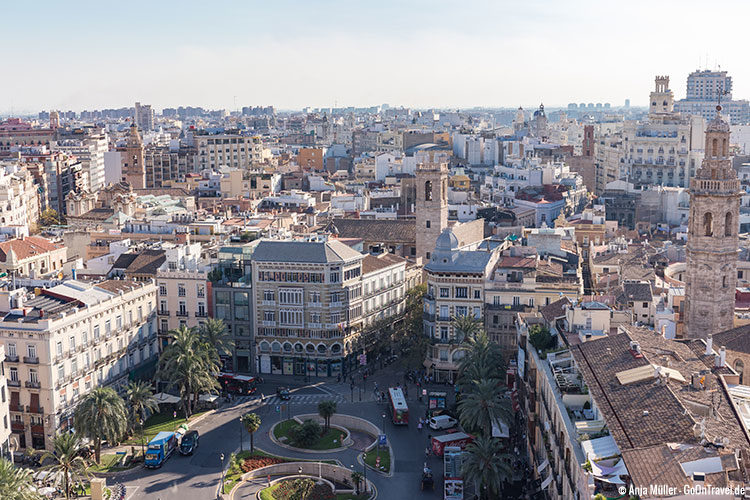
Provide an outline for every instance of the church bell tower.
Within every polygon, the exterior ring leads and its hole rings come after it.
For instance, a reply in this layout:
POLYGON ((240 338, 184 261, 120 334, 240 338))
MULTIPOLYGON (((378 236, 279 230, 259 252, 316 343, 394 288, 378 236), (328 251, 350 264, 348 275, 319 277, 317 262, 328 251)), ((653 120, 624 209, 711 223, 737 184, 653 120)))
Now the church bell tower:
POLYGON ((707 125, 704 161, 690 184, 690 210, 687 248, 685 315, 685 337, 690 338, 705 338, 709 335, 733 328, 734 320, 735 291, 737 274, 740 184, 729 156, 730 126, 721 116, 721 106, 718 105, 716 117, 707 125))

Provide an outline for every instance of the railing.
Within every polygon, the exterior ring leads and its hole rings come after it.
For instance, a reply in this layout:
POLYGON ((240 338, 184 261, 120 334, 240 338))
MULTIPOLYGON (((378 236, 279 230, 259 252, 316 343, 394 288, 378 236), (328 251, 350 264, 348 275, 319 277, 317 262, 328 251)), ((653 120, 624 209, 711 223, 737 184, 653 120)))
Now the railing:
POLYGON ((32 388, 39 389, 41 386, 40 382, 36 381, 26 381, 25 383, 25 387, 28 388, 32 388))
POLYGON ((177 311, 175 314, 176 316, 181 317, 186 317, 190 314, 186 311, 177 311))
POLYGON ((204 318, 208 316, 206 311, 201 312, 199 311, 197 312, 195 312, 195 317, 204 317, 204 318))
POLYGON ((21 386, 21 382, 18 380, 8 380, 7 383, 8 386, 13 387, 19 387, 21 386))
POLYGON ((18 405, 10 404, 9 407, 10 411, 19 412, 24 412, 24 408, 23 405, 17 404, 18 405))
POLYGON ((11 421, 11 429, 14 431, 22 431, 25 429, 24 424, 24 422, 20 421, 11 421))
POLYGON ((10 362, 17 362, 19 361, 19 357, 18 355, 14 355, 6 354, 6 356, 5 361, 10 362))
POLYGON ((44 411, 42 407, 35 407, 26 405, 26 412, 31 413, 40 414, 44 414, 44 411))
POLYGON ((23 359, 24 363, 35 364, 39 364, 39 359, 38 357, 34 357, 24 356, 23 359))
POLYGON ((166 310, 158 310, 158 315, 161 316, 170 316, 170 311, 166 310))

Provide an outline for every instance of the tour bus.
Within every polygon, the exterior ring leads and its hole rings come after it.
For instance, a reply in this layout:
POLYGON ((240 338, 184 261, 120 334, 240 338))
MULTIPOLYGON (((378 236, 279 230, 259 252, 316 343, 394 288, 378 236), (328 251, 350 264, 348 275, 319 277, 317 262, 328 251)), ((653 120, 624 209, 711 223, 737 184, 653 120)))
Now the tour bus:
POLYGON ((388 389, 390 405, 391 405, 391 413, 392 423, 399 425, 408 425, 408 407, 402 390, 396 387, 388 389))
POLYGON ((240 395, 248 395, 256 392, 257 384, 257 379, 254 377, 223 372, 219 374, 218 379, 223 391, 240 395))

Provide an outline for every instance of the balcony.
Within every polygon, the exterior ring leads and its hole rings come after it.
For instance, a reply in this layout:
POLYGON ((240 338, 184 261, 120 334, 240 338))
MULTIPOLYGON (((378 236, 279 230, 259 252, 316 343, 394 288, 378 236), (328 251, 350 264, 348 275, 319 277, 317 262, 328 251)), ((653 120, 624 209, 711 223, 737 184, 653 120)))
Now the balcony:
POLYGON ((10 404, 9 407, 10 411, 17 412, 24 412, 24 408, 23 405, 17 404, 10 404))
POLYGON ((26 381, 25 383, 25 387, 28 388, 38 389, 41 388, 41 385, 39 381, 26 381))
POLYGON ((21 385, 20 381, 18 380, 10 380, 10 378, 7 382, 7 385, 10 387, 20 387, 21 385))
POLYGON ((203 318, 208 317, 208 315, 206 311, 199 311, 195 313, 195 317, 199 318, 203 318))
POLYGON ((159 316, 170 316, 170 311, 166 310, 159 310, 158 313, 159 316))
POLYGON ((183 311, 177 311, 175 315, 179 317, 188 317, 189 313, 185 310, 181 310, 183 311))
POLYGON ((20 421, 12 421, 11 424, 11 430, 16 432, 20 432, 24 431, 25 427, 24 426, 24 422, 20 421))
POLYGON ((44 415, 44 411, 43 408, 39 407, 34 407, 26 405, 26 412, 29 413, 40 414, 44 415))
POLYGON ((18 355, 14 355, 6 354, 6 356, 5 361, 10 362, 17 362, 19 361, 19 357, 18 355))
POLYGON ((23 359, 24 363, 33 364, 39 364, 39 358, 37 357, 24 356, 23 359))

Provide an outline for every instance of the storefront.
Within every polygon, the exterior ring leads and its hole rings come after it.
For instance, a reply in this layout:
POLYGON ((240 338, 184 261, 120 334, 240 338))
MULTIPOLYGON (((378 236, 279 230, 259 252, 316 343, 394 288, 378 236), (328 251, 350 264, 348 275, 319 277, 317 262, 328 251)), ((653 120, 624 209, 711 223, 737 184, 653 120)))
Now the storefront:
POLYGON ((261 354, 259 357, 260 372, 278 375, 287 375, 317 377, 337 377, 342 374, 345 360, 341 358, 325 359, 321 359, 313 357, 296 357, 261 354))

